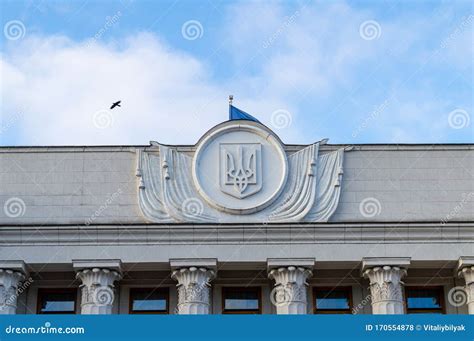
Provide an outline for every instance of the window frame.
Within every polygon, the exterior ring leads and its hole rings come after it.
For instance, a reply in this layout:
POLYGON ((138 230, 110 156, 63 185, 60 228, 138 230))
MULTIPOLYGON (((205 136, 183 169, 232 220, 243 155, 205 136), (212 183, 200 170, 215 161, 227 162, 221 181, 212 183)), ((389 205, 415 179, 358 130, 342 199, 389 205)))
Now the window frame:
POLYGON ((312 296, 313 314, 352 314, 353 308, 353 290, 352 286, 337 286, 333 287, 327 286, 314 286, 312 289, 312 296), (349 309, 317 309, 317 299, 316 292, 319 290, 346 291, 348 294, 349 309))
POLYGON ((130 287, 129 290, 129 308, 128 313, 133 315, 146 314, 159 314, 164 315, 169 314, 170 306, 170 292, 169 287, 130 287), (133 304, 132 293, 133 291, 137 292, 162 291, 165 293, 166 301, 166 310, 153 310, 133 311, 133 304))
POLYGON ((78 298, 77 296, 78 292, 77 288, 38 288, 37 295, 37 314, 46 315, 72 314, 77 314, 77 302, 78 298), (44 294, 57 294, 59 293, 73 293, 74 297, 74 306, 73 311, 61 311, 43 312, 41 311, 42 303, 42 299, 44 294))
POLYGON ((246 314, 255 315, 262 314, 262 287, 258 286, 238 287, 234 286, 227 286, 221 288, 221 302, 222 306, 221 308, 222 314, 246 314), (258 310, 250 309, 228 309, 226 310, 225 306, 226 292, 231 291, 235 291, 238 290, 243 290, 241 291, 250 290, 255 290, 257 294, 258 306, 258 310))
POLYGON ((405 314, 412 314, 435 313, 446 314, 446 306, 444 296, 445 292, 444 291, 444 286, 404 286, 404 294, 405 314), (420 290, 437 290, 438 294, 439 302, 441 306, 440 308, 408 308, 408 297, 407 293, 409 289, 420 290))

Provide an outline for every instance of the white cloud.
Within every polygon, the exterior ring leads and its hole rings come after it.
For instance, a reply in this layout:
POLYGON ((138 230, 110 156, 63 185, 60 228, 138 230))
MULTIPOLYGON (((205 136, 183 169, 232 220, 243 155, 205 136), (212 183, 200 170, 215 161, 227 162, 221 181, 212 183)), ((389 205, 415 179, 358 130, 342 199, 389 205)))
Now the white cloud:
MULTIPOLYGON (((357 138, 366 139, 393 136, 400 142, 431 140, 432 135, 443 136, 442 129, 448 129, 439 123, 451 106, 456 105, 470 111, 470 103, 452 103, 444 98, 435 98, 442 88, 430 91, 424 86, 414 99, 411 95, 419 83, 411 76, 422 77, 417 72, 404 74, 404 67, 422 65, 433 52, 431 39, 445 18, 429 20, 410 14, 383 20, 367 10, 355 9, 344 3, 315 4, 289 9, 277 4, 245 3, 229 7, 224 26, 219 30, 223 35, 216 45, 224 44, 221 52, 229 56, 229 67, 234 73, 225 80, 217 81, 213 76, 213 65, 208 65, 195 57, 172 48, 152 33, 144 33, 131 37, 116 38, 115 43, 108 43, 105 38, 93 43, 72 41, 64 36, 39 36, 27 35, 26 39, 12 43, 1 59, 1 92, 3 121, 21 111, 20 119, 15 122, 15 144, 146 144, 151 139, 165 143, 192 144, 210 127, 227 119, 227 94, 234 94, 238 106, 252 114, 271 127, 272 112, 280 109, 290 112, 292 117, 291 127, 276 131, 286 143, 309 143, 325 136, 343 142, 354 142, 349 136, 367 116, 372 107, 392 95, 399 99, 391 104, 389 110, 357 138), (379 20, 381 32, 379 39, 365 40, 359 36, 359 25, 366 20, 379 20), (105 129, 96 128, 93 117, 102 110, 112 115, 105 121, 114 123, 105 129), (122 107, 109 111, 108 107, 116 100, 122 100, 122 107), (351 107, 350 99, 360 104, 351 107)), ((465 44, 471 32, 467 27, 450 40, 443 52, 443 63, 450 60, 462 70, 467 69, 469 53, 456 54, 465 44)), ((460 24, 456 20, 450 33, 460 24)), ((438 38, 440 44, 444 37, 441 33, 438 38)))
POLYGON ((156 139, 165 143, 184 141, 191 143, 212 124, 225 120, 226 106, 225 96, 219 88, 210 84, 205 66, 190 56, 171 50, 153 36, 145 34, 126 39, 122 46, 79 43, 73 42, 63 37, 33 38, 26 40, 7 55, 3 55, 1 67, 2 79, 2 112, 7 116, 18 110, 22 111, 21 127, 19 140, 24 144, 146 144, 149 139, 156 139), (97 129, 93 119, 95 112, 106 109, 113 117, 113 125, 105 129, 97 129), (122 107, 109 111, 110 103, 122 99, 122 107))

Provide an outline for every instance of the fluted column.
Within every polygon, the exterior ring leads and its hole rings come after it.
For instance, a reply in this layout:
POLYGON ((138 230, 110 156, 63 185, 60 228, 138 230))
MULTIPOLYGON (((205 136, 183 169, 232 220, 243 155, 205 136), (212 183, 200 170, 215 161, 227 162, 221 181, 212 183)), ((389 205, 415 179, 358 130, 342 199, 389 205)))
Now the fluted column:
POLYGON ((307 314, 307 279, 312 276, 312 271, 302 267, 289 266, 287 267, 281 267, 270 270, 269 274, 269 278, 275 280, 275 286, 271 293, 271 301, 276 306, 277 314, 307 314))
POLYGON ((18 287, 21 281, 25 280, 25 275, 21 272, 8 269, 0 269, 0 315, 16 314, 17 302, 17 293, 18 287))
POLYGON ((465 295, 462 296, 461 300, 462 302, 464 297, 468 308, 469 314, 474 314, 474 257, 460 257, 458 264, 458 275, 465 280, 465 288, 464 286, 465 295))
POLYGON ((121 279, 120 269, 121 265, 120 261, 74 261, 74 267, 77 272, 76 276, 82 283, 80 286, 82 299, 81 300, 81 314, 111 314, 113 305, 115 298, 114 282, 121 279))
POLYGON ((215 276, 215 271, 201 267, 193 267, 182 268, 172 271, 172 278, 178 282, 177 286, 178 292, 178 299, 177 314, 210 314, 210 282, 215 276))
POLYGON ((373 314, 404 314, 404 299, 402 278, 407 274, 406 268, 410 262, 410 258, 399 258, 395 259, 387 258, 364 259, 363 264, 363 276, 369 279, 373 314))

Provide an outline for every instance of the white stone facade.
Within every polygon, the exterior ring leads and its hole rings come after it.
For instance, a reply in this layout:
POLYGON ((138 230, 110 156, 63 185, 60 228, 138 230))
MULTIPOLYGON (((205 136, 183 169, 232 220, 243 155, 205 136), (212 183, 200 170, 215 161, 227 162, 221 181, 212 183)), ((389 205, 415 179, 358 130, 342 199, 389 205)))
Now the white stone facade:
POLYGON ((408 312, 405 294, 408 287, 442 287, 445 314, 474 313, 474 178, 474 145, 328 145, 324 140, 309 146, 284 145, 268 128, 249 129, 272 137, 272 142, 243 134, 212 139, 217 145, 208 145, 207 138, 227 124, 214 128, 195 146, 48 147, 0 148, 0 314, 29 314, 38 312, 37 294, 45 288, 72 288, 77 290, 76 314, 128 314, 130 289, 141 287, 164 287, 169 291, 168 313, 191 314, 218 314, 224 312, 222 290, 228 287, 259 287, 262 314, 302 314, 315 312, 315 288, 346 287, 351 292, 351 312, 359 314, 398 314, 408 312), (206 174, 236 174, 231 166, 239 163, 245 166, 243 182, 223 178, 214 195, 205 179, 206 174), (164 181, 151 183, 147 177, 145 154, 156 157, 151 166, 164 181), (460 303, 450 297, 456 287, 466 295, 465 302, 460 303), (183 176, 188 180, 178 187, 166 182, 183 176), (264 182, 272 168, 278 168, 276 177, 264 182), (198 170, 202 162, 211 168, 203 173, 198 170), (205 149, 217 158, 208 162, 205 149), (279 178, 285 176, 286 180, 279 189, 279 178), (331 195, 325 195, 320 188, 330 189, 331 195), (21 286, 31 276, 31 285, 21 286), (247 142, 250 148, 238 149, 247 142))

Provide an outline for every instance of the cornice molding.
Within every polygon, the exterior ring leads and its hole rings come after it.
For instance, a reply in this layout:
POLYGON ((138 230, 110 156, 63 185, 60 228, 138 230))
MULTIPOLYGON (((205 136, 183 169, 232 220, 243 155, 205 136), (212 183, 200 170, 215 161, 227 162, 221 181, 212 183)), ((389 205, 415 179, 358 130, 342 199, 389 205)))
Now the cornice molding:
POLYGON ((17 226, 0 227, 0 246, 61 245, 189 245, 197 244, 201 245, 230 244, 325 244, 391 244, 430 243, 464 243, 474 241, 474 223, 465 223, 447 224, 443 226, 434 223, 378 224, 279 224, 257 225, 253 224, 237 225, 180 225, 179 227, 158 225, 92 225, 87 227, 71 226, 40 226, 41 233, 38 233, 38 227, 32 226, 15 227, 17 226), (126 229, 128 233, 122 233, 126 229))

